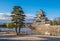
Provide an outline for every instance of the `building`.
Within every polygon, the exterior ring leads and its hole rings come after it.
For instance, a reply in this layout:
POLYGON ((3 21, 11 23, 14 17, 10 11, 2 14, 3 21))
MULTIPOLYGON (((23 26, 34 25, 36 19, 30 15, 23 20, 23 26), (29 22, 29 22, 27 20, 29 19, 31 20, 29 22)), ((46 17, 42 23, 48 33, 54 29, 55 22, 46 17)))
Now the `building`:
POLYGON ((43 10, 39 10, 37 14, 36 15, 35 20, 34 18, 33 24, 41 25, 46 24, 46 23, 48 20, 48 18, 46 16, 44 11, 43 10))

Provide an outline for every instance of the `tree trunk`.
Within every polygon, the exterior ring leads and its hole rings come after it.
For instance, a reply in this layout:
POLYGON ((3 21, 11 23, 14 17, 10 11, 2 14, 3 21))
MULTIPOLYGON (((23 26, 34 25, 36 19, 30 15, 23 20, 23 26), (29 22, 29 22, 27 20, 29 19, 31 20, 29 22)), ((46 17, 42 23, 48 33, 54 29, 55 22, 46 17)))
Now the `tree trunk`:
POLYGON ((19 32, 20 34, 20 29, 21 29, 19 26, 19 32))
POLYGON ((17 34, 17 26, 15 29, 15 30, 17 34))

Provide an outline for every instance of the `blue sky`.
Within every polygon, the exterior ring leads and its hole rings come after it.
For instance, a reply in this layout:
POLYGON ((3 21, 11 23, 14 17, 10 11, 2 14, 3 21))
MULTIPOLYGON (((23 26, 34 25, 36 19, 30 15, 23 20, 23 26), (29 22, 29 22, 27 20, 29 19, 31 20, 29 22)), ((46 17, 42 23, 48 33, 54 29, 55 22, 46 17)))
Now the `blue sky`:
MULTIPOLYGON (((55 17, 60 17, 60 0, 0 0, 0 13, 2 14, 3 12, 5 16, 6 12, 7 14, 11 12, 12 12, 13 5, 14 6, 20 6, 24 9, 22 10, 26 13, 25 14, 31 15, 29 16, 37 14, 37 12, 40 8, 41 9, 45 11, 45 13, 49 19, 53 19, 55 17)), ((1 16, 1 15, 0 15, 0 16, 1 16)))

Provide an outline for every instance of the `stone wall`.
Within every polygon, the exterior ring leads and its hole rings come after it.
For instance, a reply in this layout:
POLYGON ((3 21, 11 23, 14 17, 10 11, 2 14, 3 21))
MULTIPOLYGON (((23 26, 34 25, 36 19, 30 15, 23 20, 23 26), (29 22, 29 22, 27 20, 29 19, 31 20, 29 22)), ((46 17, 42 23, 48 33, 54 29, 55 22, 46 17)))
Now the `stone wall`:
POLYGON ((53 25, 55 26, 49 25, 33 25, 36 29, 35 30, 37 31, 34 31, 38 34, 49 35, 60 35, 60 25, 53 25))

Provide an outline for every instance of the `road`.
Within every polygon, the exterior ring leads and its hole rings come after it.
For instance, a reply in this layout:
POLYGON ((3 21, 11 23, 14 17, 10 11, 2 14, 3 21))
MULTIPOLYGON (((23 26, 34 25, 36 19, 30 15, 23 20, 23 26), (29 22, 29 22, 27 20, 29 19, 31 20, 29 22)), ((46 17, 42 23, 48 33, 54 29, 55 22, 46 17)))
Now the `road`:
POLYGON ((0 36, 0 41, 60 41, 60 36, 50 36, 38 35, 30 35, 26 36, 22 36, 24 37, 20 36, 0 36))

